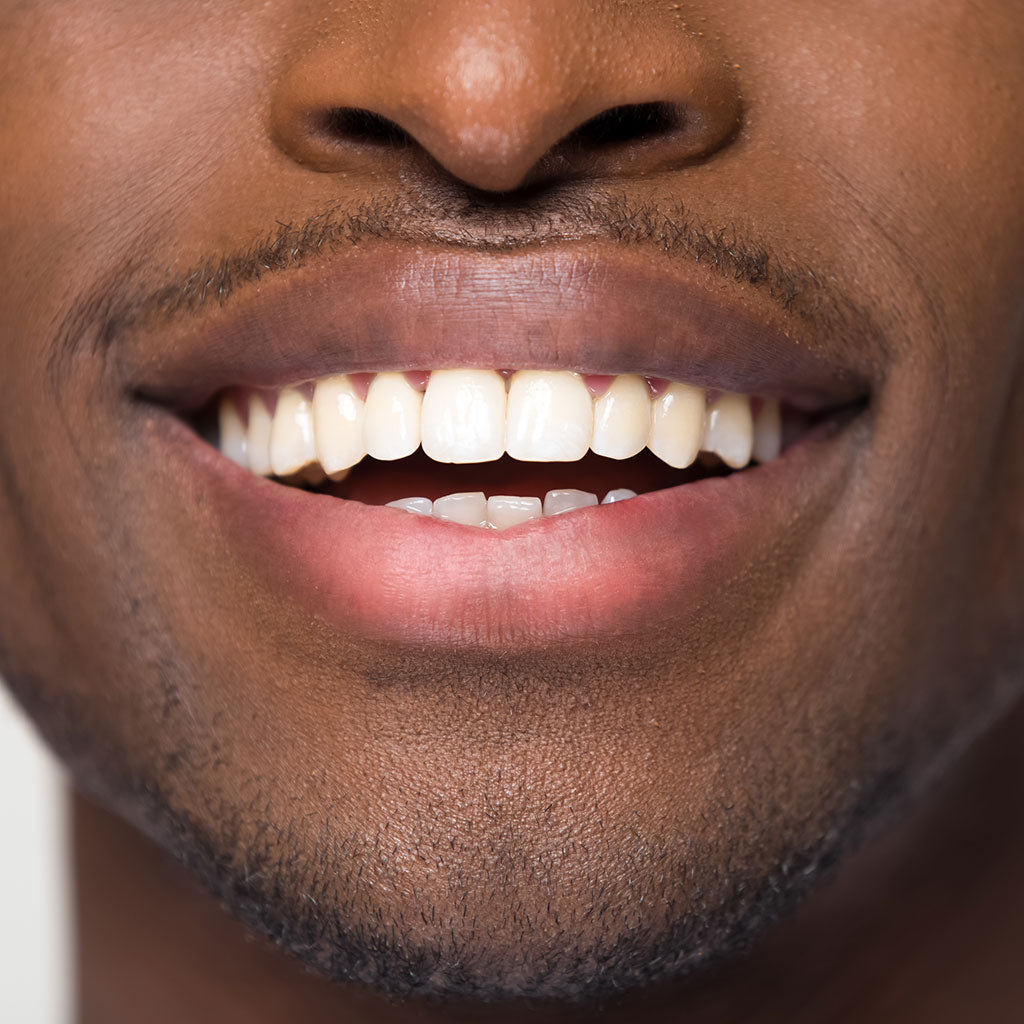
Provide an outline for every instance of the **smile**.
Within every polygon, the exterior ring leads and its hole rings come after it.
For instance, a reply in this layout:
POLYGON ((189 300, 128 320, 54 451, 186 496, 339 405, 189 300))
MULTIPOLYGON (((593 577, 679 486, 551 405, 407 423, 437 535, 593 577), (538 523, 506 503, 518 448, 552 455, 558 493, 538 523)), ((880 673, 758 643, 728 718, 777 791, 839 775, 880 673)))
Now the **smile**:
MULTIPOLYGON (((503 530, 548 516, 633 498, 646 491, 682 482, 672 470, 688 470, 700 456, 705 475, 775 460, 782 448, 782 419, 778 400, 707 391, 687 384, 634 375, 603 376, 564 371, 490 371, 470 368, 419 373, 340 374, 278 391, 226 393, 219 401, 219 448, 227 457, 255 473, 349 497, 362 493, 370 504, 386 495, 385 505, 465 525, 503 530), (530 468, 509 463, 585 463, 582 476, 605 483, 597 493, 566 484, 539 494, 508 493, 508 485, 489 495, 483 490, 442 493, 448 480, 473 479, 464 472, 450 475, 444 467, 498 462, 509 482, 530 484, 530 468), (365 485, 371 472, 391 482, 391 488, 418 485, 422 493, 393 496, 365 485), (624 466, 645 451, 656 458, 624 466), (369 466, 367 458, 392 465, 388 467, 369 466)), ((532 474, 533 484, 548 474, 532 474)), ((486 475, 501 482, 501 472, 486 475)))
POLYGON ((815 532, 841 498, 866 437, 853 427, 866 421, 869 346, 853 346, 836 331, 813 336, 768 304, 736 299, 698 268, 681 275, 590 251, 550 251, 502 256, 418 252, 396 247, 370 251, 276 278, 136 357, 146 377, 134 390, 158 423, 180 487, 198 486, 225 545, 261 588, 346 635, 378 636, 390 643, 504 646, 678 627, 781 543, 814 547, 815 532))

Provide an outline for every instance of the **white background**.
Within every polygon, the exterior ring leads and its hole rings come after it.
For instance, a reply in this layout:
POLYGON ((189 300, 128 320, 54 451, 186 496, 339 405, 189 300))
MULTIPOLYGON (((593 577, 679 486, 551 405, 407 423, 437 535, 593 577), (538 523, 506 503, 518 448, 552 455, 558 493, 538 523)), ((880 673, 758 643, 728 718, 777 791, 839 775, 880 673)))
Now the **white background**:
POLYGON ((69 1024, 71 990, 70 877, 68 851, 67 797, 62 774, 0 682, 0 1021, 4 1024, 69 1024))

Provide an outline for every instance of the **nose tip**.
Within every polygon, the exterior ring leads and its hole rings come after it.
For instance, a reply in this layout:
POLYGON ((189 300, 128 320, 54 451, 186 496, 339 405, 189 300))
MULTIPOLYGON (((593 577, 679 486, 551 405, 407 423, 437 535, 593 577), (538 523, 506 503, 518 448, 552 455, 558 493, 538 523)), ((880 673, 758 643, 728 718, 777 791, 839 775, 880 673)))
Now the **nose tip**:
POLYGON ((739 115, 739 96, 725 62, 703 42, 655 19, 594 25, 583 35, 578 7, 547 3, 519 3, 496 13, 496 4, 416 5, 420 13, 382 45, 382 36, 321 47, 294 63, 278 84, 271 117, 278 145, 297 161, 324 171, 343 170, 352 156, 375 146, 426 154, 445 172, 474 189, 509 192, 549 173, 644 173, 667 161, 680 162, 710 154, 731 135, 739 115))
POLYGON ((531 66, 530 55, 517 45, 500 49, 491 38, 466 39, 437 63, 437 78, 431 90, 407 104, 399 114, 399 122, 448 173, 476 188, 491 191, 509 191, 519 186, 534 166, 565 131, 566 108, 572 101, 563 82, 546 68, 531 66))

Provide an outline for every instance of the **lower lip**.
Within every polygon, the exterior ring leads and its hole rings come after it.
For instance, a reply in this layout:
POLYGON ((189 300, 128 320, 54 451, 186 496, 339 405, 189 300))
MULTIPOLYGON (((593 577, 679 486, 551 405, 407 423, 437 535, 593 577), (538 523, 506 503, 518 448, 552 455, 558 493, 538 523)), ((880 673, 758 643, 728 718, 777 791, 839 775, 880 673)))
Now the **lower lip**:
POLYGON ((647 633, 663 624, 679 629, 744 569, 803 521, 818 521, 835 499, 845 466, 843 432, 825 437, 807 436, 772 464, 645 494, 627 501, 570 512, 502 532, 462 526, 393 509, 311 493, 260 478, 234 465, 189 431, 189 458, 225 527, 225 537, 271 592, 344 632, 400 644, 495 648, 647 633))

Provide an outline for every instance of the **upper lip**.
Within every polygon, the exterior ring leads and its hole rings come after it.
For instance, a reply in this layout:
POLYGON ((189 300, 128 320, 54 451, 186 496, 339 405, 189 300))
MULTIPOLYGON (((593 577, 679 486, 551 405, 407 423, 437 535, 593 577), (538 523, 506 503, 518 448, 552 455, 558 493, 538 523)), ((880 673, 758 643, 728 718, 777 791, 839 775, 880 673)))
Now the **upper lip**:
POLYGON ((809 409, 834 407, 866 396, 877 356, 870 331, 858 332, 843 320, 798 318, 750 286, 732 285, 695 263, 681 267, 599 243, 576 242, 501 254, 381 243, 273 275, 239 292, 223 305, 185 316, 158 331, 135 335, 127 340, 132 392, 183 412, 195 411, 230 386, 277 388, 335 373, 460 367, 569 369, 591 373, 638 373, 743 393, 774 396, 809 409))

